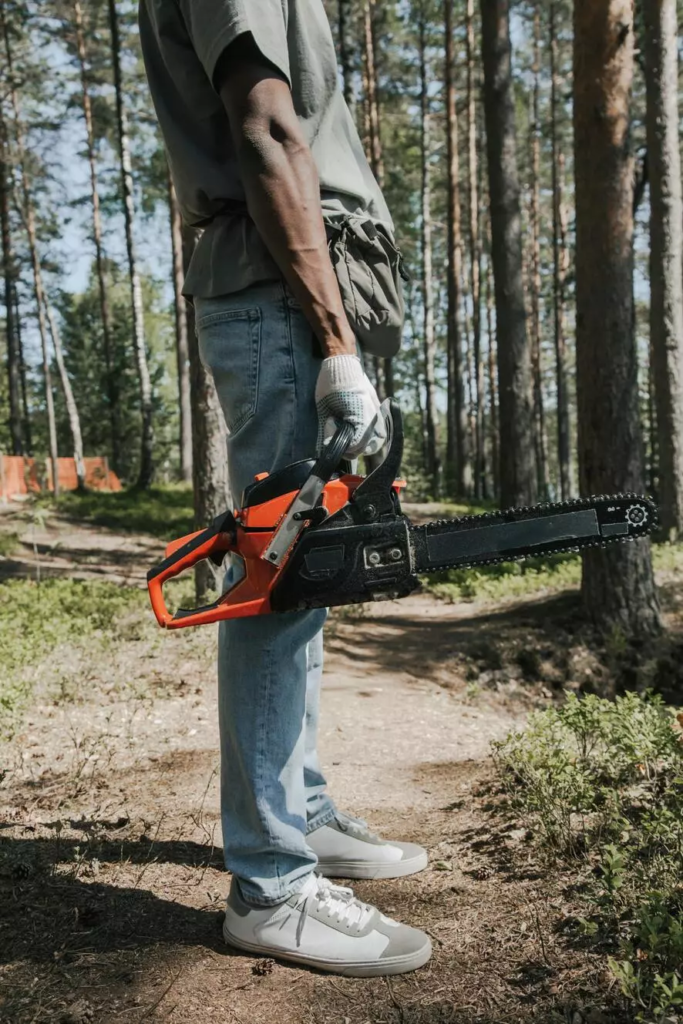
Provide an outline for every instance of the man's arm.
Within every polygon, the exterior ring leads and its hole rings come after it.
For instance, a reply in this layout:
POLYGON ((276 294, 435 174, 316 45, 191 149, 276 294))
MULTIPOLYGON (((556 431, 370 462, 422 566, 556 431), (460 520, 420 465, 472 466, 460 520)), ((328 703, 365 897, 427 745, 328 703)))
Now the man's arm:
POLYGON ((249 212, 260 234, 296 297, 321 344, 325 356, 356 355, 356 340, 345 313, 336 276, 330 258, 320 202, 319 180, 314 160, 302 132, 294 109, 290 87, 284 76, 263 58, 250 35, 243 35, 226 50, 217 68, 215 83, 228 114, 233 141, 239 164, 249 212))

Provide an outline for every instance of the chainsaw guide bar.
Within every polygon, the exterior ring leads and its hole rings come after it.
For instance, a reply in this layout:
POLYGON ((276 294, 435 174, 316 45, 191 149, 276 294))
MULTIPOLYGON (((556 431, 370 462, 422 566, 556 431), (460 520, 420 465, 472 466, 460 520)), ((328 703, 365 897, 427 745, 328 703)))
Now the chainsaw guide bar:
POLYGON ((404 597, 420 588, 420 575, 583 550, 644 538, 658 527, 658 508, 650 498, 631 493, 541 504, 415 525, 401 511, 399 496, 405 482, 398 479, 403 450, 403 431, 400 410, 393 401, 382 405, 388 440, 383 461, 366 477, 336 473, 350 439, 349 425, 343 425, 317 460, 307 460, 258 477, 243 493, 240 509, 219 515, 210 527, 168 545, 165 559, 147 573, 153 609, 161 626, 175 628, 247 616, 404 597), (218 600, 202 608, 168 611, 163 596, 163 584, 206 558, 220 565, 228 552, 241 557, 244 573, 218 600))

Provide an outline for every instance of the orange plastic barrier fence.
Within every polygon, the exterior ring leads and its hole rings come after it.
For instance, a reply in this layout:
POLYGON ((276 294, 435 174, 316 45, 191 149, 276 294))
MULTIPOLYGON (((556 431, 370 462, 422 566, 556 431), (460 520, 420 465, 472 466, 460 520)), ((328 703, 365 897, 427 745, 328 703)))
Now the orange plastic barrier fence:
MULTIPOLYGON (((49 459, 37 464, 35 459, 29 457, 0 455, 0 500, 8 500, 45 489, 53 491, 52 466, 49 459), (39 464, 42 468, 42 479, 39 473, 39 464)), ((84 458, 86 478, 86 486, 90 489, 120 491, 122 486, 118 476, 109 468, 107 457, 84 458)), ((78 484, 74 458, 58 458, 57 465, 59 487, 63 490, 75 490, 78 484)))

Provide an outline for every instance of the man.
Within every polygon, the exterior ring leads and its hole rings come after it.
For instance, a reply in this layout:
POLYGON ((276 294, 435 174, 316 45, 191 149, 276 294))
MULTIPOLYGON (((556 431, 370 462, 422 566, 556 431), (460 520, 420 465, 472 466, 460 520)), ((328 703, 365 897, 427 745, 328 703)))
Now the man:
MULTIPOLYGON (((377 395, 363 370, 328 250, 323 214, 360 212, 391 228, 390 218, 339 88, 334 44, 321 0, 140 0, 140 31, 148 78, 183 215, 188 224, 204 227, 186 277, 185 293, 194 303, 201 358, 213 375, 229 431, 228 455, 231 486, 236 500, 255 475, 311 456, 337 424, 347 420, 356 428, 348 456, 378 452, 385 439, 377 395)), ((327 877, 390 878, 424 869, 428 855, 419 845, 382 841, 360 820, 338 810, 328 794, 316 751, 324 610, 222 622, 219 633, 219 715, 221 746, 221 812, 226 867, 233 873, 224 926, 225 940, 241 949, 357 976, 399 973, 420 967, 432 950, 426 934, 387 918, 327 877)))

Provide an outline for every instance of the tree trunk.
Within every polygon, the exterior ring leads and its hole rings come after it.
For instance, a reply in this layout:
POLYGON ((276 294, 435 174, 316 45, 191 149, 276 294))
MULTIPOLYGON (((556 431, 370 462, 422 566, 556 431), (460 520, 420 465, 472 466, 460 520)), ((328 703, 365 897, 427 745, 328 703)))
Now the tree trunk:
MULTIPOLYGON (((643 457, 638 402, 637 359, 633 327, 633 211, 634 169, 630 143, 629 105, 633 73, 633 0, 576 0, 574 10, 574 130, 576 187, 577 391, 580 481, 583 494, 640 491, 643 486, 643 457)), ((649 545, 646 541, 584 553, 582 592, 586 610, 601 629, 620 629, 627 637, 654 635, 661 627, 649 545)))
POLYGON ((184 277, 182 243, 182 220, 176 195, 169 171, 168 184, 173 270, 174 299, 176 330, 176 349, 179 401, 179 413, 180 425, 179 440, 181 479, 186 482, 192 481, 192 436, 190 382, 189 351, 187 315, 187 304, 182 294, 184 277))
POLYGON ((557 434, 559 487, 561 499, 567 500, 571 492, 571 450, 570 419, 567 374, 565 311, 565 282, 569 267, 569 254, 567 242, 567 215, 563 197, 564 173, 564 156, 561 150, 557 122, 558 101, 561 85, 558 63, 558 48, 556 28, 556 0, 552 0, 549 11, 550 56, 551 64, 551 124, 552 158, 553 228, 553 283, 554 335, 557 399, 557 434))
POLYGON ((16 334, 16 342, 20 371, 23 435, 26 455, 33 456, 33 447, 30 412, 28 400, 26 365, 23 348, 21 321, 18 292, 15 281, 13 288, 14 322, 16 334))
POLYGON ((13 298, 16 274, 10 224, 10 200, 11 188, 9 146, 7 127, 0 107, 0 226, 2 241, 2 249, 6 327, 10 443, 13 455, 21 455, 24 449, 22 429, 21 370, 13 298))
POLYGON ((426 391, 425 402, 428 447, 427 454, 427 471, 431 485, 433 497, 438 497, 440 490, 440 468, 438 452, 438 421, 437 416, 435 365, 436 343, 434 321, 432 269, 431 177, 430 156, 430 116, 426 59, 426 30, 424 0, 421 0, 419 31, 421 103, 421 152, 422 174, 421 200, 422 222, 421 226, 424 354, 426 391))
POLYGON ((470 269, 470 288, 472 304, 472 333, 474 368, 473 390, 475 394, 474 431, 474 494, 479 498, 483 495, 485 471, 485 445, 483 416, 484 410, 484 368, 481 351, 481 256, 478 152, 475 67, 475 45, 474 0, 467 0, 466 15, 467 116, 468 146, 468 190, 470 269))
POLYGON ((47 296, 43 293, 44 302, 59 374, 64 394, 73 446, 74 461, 79 490, 85 490, 86 479, 81 428, 78 410, 64 360, 60 336, 53 309, 48 301, 47 296))
MULTIPOLYGON (((189 349, 192 425, 192 453, 195 527, 202 530, 221 512, 231 507, 226 444, 226 426, 212 377, 201 362, 194 327, 194 307, 188 303, 186 313, 189 349)), ((220 588, 221 571, 214 568, 212 563, 204 561, 195 567, 195 592, 198 605, 206 604, 213 592, 220 588)), ((196 234, 193 228, 182 224, 182 251, 183 269, 186 274, 196 241, 196 234)))
MULTIPOLYGON (((381 136, 381 119, 377 73, 375 29, 374 22, 374 0, 365 0, 364 9, 364 42, 365 80, 367 84, 367 101, 369 136, 369 145, 368 158, 374 175, 381 189, 384 188, 385 177, 381 136)), ((393 383, 393 371, 391 359, 375 359, 375 372, 382 397, 392 397, 394 392, 393 383)))
POLYGON ((532 174, 530 219, 531 235, 531 251, 529 288, 531 300, 531 349, 533 392, 534 435, 537 472, 537 488, 539 496, 546 500, 549 493, 549 481, 547 451, 547 441, 542 374, 541 303, 540 202, 540 149, 541 137, 540 114, 541 28, 540 10, 538 6, 534 9, 533 50, 533 77, 531 139, 531 170, 532 174))
POLYGON ((683 533, 683 213, 679 141, 677 31, 676 0, 643 0, 645 31, 648 166, 650 185, 650 223, 651 241, 650 264, 651 299, 650 316, 658 440, 659 496, 662 527, 668 539, 675 540, 683 533))
POLYGON ((500 474, 501 498, 504 505, 529 505, 535 499, 535 474, 531 398, 531 354, 527 336, 524 297, 519 186, 516 159, 515 117, 512 87, 509 12, 509 0, 481 0, 484 90, 492 238, 492 255, 495 284, 498 354, 500 432, 500 474))
POLYGON ((91 196, 93 235, 96 257, 96 268, 98 283, 106 375, 106 400, 110 434, 111 461, 115 472, 120 472, 122 438, 120 401, 116 370, 113 359, 112 324, 105 274, 105 261, 102 242, 102 230, 92 111, 87 74, 87 60, 83 22, 80 0, 73 0, 75 38, 81 81, 81 101, 86 130, 91 196))
MULTIPOLYGON (((50 449, 55 497, 59 494, 57 439, 56 424, 49 366, 45 312, 50 316, 49 306, 45 292, 38 250, 34 205, 29 182, 19 101, 13 78, 13 58, 8 28, 4 12, 0 12, 9 79, 9 86, 14 122, 18 165, 21 177, 23 207, 22 214, 28 239, 45 372, 46 404, 48 417, 50 449)), ((85 488, 85 473, 80 420, 69 378, 66 371, 56 326, 50 318, 50 325, 58 368, 64 393, 73 445, 74 459, 79 489, 85 488)))
POLYGON ((445 80, 447 113, 448 221, 448 289, 447 344, 448 385, 447 402, 447 447, 448 479, 456 495, 463 497, 469 495, 469 471, 465 465, 466 457, 465 447, 467 432, 464 379, 465 373, 463 345, 460 329, 460 317, 462 268, 462 252, 458 123, 454 74, 453 19, 453 0, 444 0, 445 48, 445 80))
POLYGON ((351 30, 351 20, 352 16, 351 5, 351 0, 338 0, 338 25, 340 62, 342 73, 344 98, 354 119, 355 117, 355 97, 353 81, 351 30))
POLYGON ((116 105, 117 124, 120 153, 121 174, 127 251, 131 289, 133 321, 133 341, 138 373, 142 422, 141 443, 141 458, 137 486, 144 489, 150 486, 154 475, 153 452, 153 415, 152 388, 147 359, 144 330, 144 316, 141 287, 136 257, 133 228, 134 222, 134 195, 127 116, 123 101, 120 44, 116 0, 108 0, 116 105))
POLYGON ((499 423, 496 380, 497 350, 494 322, 494 308, 492 274, 490 260, 486 261, 486 279, 485 283, 488 345, 488 377, 489 399, 489 428, 491 455, 490 459, 492 492, 495 499, 500 501, 499 458, 499 423))

